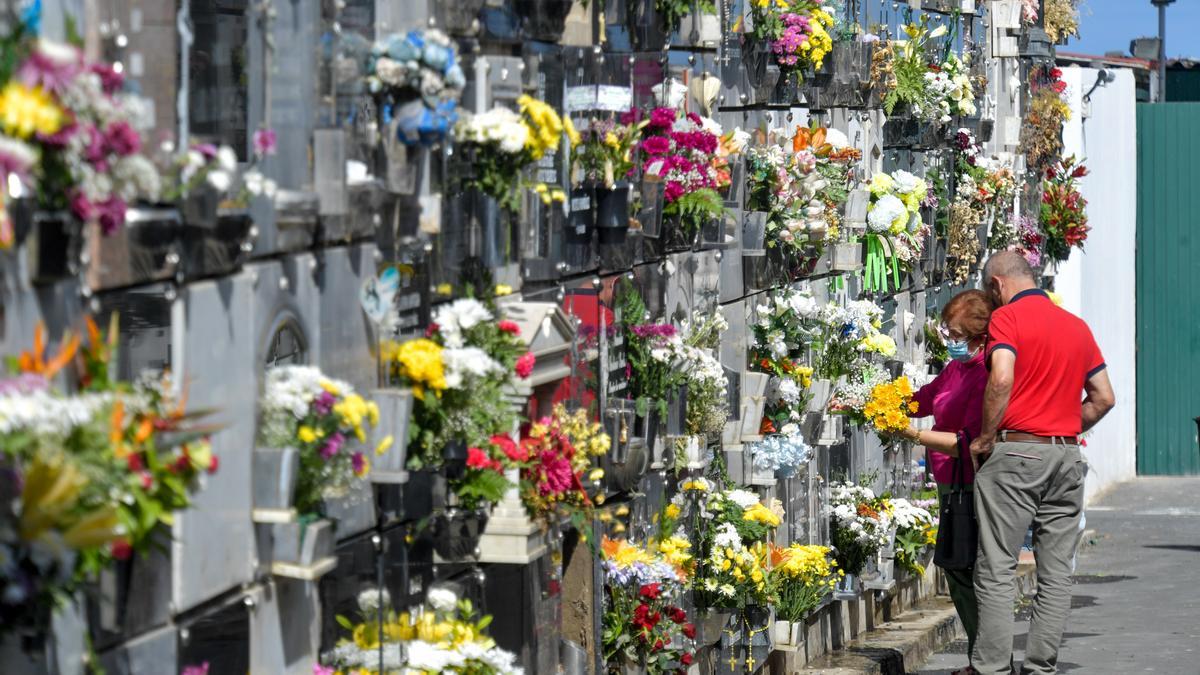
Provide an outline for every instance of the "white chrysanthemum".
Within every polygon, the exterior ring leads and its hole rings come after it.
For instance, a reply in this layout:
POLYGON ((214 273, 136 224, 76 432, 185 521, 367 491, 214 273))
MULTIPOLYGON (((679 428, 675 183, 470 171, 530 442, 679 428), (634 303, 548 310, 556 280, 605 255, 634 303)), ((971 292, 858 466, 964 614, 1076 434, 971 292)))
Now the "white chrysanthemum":
POLYGON ((359 609, 365 616, 374 617, 377 612, 382 608, 387 609, 390 605, 390 596, 385 589, 372 589, 374 588, 361 591, 356 599, 359 609))
POLYGON ((726 499, 733 502, 743 509, 745 509, 760 503, 760 497, 755 493, 750 491, 738 489, 728 491, 725 495, 726 499))
POLYGON ((442 358, 445 371, 445 380, 448 387, 456 389, 461 388, 466 384, 469 377, 484 377, 490 374, 503 372, 503 368, 482 349, 475 347, 464 347, 462 348, 447 348, 442 350, 442 358))
POLYGON ((483 322, 491 321, 493 317, 490 311, 483 304, 475 299, 460 299, 448 304, 440 306, 435 312, 433 319, 438 328, 438 332, 442 337, 445 346, 449 348, 458 348, 464 346, 463 330, 468 330, 483 322))
POLYGON ((880 233, 893 231, 898 222, 902 227, 907 223, 909 214, 903 202, 896 196, 889 194, 885 194, 873 205, 868 215, 868 226, 871 231, 880 233))
POLYGON ((447 589, 439 588, 434 588, 429 591, 427 598, 428 604, 436 611, 445 613, 453 611, 457 605, 458 599, 455 593, 447 589))

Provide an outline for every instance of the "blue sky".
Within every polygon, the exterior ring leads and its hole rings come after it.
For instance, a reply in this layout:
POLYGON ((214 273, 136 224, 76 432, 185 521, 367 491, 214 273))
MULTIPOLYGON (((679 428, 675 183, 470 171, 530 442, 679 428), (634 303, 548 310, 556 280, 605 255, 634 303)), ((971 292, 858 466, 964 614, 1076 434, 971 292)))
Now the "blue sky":
MULTIPOLYGON (((1131 39, 1157 35, 1157 10, 1149 0, 1083 0, 1081 19, 1081 38, 1071 40, 1068 46, 1059 48, 1066 51, 1101 55, 1107 51, 1118 50, 1127 55, 1131 39)), ((1200 33, 1196 30, 1200 25, 1200 0, 1177 0, 1167 8, 1166 44, 1168 57, 1186 57, 1200 59, 1200 33)))

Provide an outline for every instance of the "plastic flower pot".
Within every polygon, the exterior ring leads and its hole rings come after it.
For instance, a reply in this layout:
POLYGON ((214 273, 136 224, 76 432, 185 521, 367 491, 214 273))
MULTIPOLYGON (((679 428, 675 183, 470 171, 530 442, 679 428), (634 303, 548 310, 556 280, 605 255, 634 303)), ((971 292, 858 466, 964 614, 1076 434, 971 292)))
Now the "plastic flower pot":
POLYGON ((824 412, 828 405, 832 396, 833 390, 833 383, 827 379, 822 378, 813 380, 809 388, 810 396, 806 409, 809 412, 817 413, 824 412))
POLYGON ((37 211, 29 214, 21 210, 15 210, 13 217, 17 240, 25 246, 30 280, 38 284, 49 283, 78 274, 80 268, 79 257, 82 244, 81 225, 68 211, 37 211))
POLYGON ((839 242, 832 245, 830 249, 830 258, 829 262, 831 270, 848 272, 863 269, 863 247, 861 242, 839 242))
POLYGON ((804 622, 793 622, 776 620, 772 627, 772 638, 775 648, 783 651, 796 652, 804 647, 806 630, 804 622))
POLYGON ((630 217, 629 204, 631 188, 629 184, 624 182, 618 182, 611 188, 600 188, 596 190, 594 203, 596 224, 601 230, 617 230, 624 231, 628 229, 630 217))
POLYGON ((663 196, 664 182, 656 176, 643 176, 639 187, 641 202, 641 206, 638 217, 644 236, 652 238, 661 237, 663 225, 662 220, 663 196))
POLYGON ((372 391, 371 395, 379 410, 379 420, 373 431, 371 448, 376 449, 390 436, 392 444, 381 454, 373 456, 370 478, 374 483, 401 483, 406 482, 408 475, 406 471, 407 447, 410 420, 414 402, 413 393, 410 388, 385 388, 372 391))
POLYGON ((744 251, 752 251, 765 250, 765 236, 768 216, 768 212, 754 211, 748 211, 744 213, 742 225, 742 247, 744 251))
POLYGON ((709 609, 702 612, 698 612, 695 620, 697 646, 706 646, 714 644, 719 641, 733 614, 731 611, 719 609, 709 609))
POLYGON ((444 445, 442 451, 442 457, 443 461, 442 472, 448 480, 456 480, 462 478, 466 470, 466 462, 468 454, 466 442, 461 440, 453 440, 444 445))
POLYGON ((836 600, 843 601, 854 601, 860 598, 862 589, 860 580, 857 575, 847 573, 838 581, 831 596, 836 600))
POLYGON ((515 13, 523 18, 523 32, 525 36, 533 40, 550 43, 557 43, 561 38, 565 28, 566 18, 570 11, 574 0, 515 0, 515 13))
POLYGON ((431 532, 434 549, 440 558, 447 561, 456 561, 477 558, 480 538, 484 531, 490 515, 486 509, 469 510, 451 509, 438 515, 433 519, 431 532))
POLYGON ((261 448, 256 448, 252 456, 252 476, 254 507, 255 511, 263 510, 274 511, 288 511, 292 508, 294 491, 299 465, 299 452, 293 448, 261 448))
POLYGON ((648 671, 647 667, 643 664, 626 659, 621 662, 620 669, 621 675, 645 675, 648 671))

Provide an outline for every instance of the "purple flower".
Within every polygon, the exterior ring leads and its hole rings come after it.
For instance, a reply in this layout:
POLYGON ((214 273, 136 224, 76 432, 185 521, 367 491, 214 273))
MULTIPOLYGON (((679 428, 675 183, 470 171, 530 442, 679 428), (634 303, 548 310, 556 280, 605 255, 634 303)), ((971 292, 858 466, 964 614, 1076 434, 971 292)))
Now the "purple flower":
POLYGON ((105 145, 113 153, 122 157, 134 154, 141 149, 141 137, 127 122, 120 120, 109 125, 106 131, 105 145))
POLYGON ((664 200, 668 203, 673 203, 684 194, 684 189, 682 184, 677 181, 669 181, 664 188, 664 200))
POLYGON ((631 125, 641 120, 641 110, 635 107, 621 114, 619 120, 622 125, 631 125))
POLYGON ((71 197, 70 204, 70 209, 75 216, 82 222, 91 222, 96 216, 96 207, 81 191, 76 193, 71 197))
POLYGON ((49 388, 49 384, 42 375, 26 373, 12 378, 0 379, 0 395, 26 395, 37 392, 45 391, 49 388))
POLYGON ((275 154, 277 146, 277 134, 273 129, 267 128, 255 130, 253 137, 253 145, 255 154, 260 157, 271 155, 275 154))
POLYGON ((676 327, 670 324, 641 324, 630 327, 630 331, 636 336, 642 339, 655 338, 667 338, 675 336, 677 332, 676 327))
POLYGON ((365 457, 361 452, 354 452, 351 459, 352 463, 352 468, 355 475, 362 476, 365 472, 366 468, 365 457))
POLYGON ((313 400, 313 408, 316 413, 323 416, 329 414, 336 402, 336 397, 324 390, 313 400))
POLYGON ((320 449, 320 456, 327 461, 338 453, 345 442, 345 436, 340 432, 335 432, 328 440, 324 446, 320 449))
POLYGON ((117 196, 113 196, 96 206, 98 221, 104 235, 111 235, 124 224, 127 210, 127 203, 117 196))
POLYGON ((84 151, 84 157, 99 173, 106 173, 108 170, 107 153, 105 139, 102 133, 94 126, 88 125, 85 129, 88 139, 87 145, 84 151))
POLYGON ((99 63, 90 65, 90 70, 100 78, 103 91, 107 94, 111 95, 120 91, 124 84, 124 75, 107 64, 99 63))
POLYGON ((219 150, 216 145, 209 143, 200 143, 192 146, 192 149, 198 152, 208 160, 215 159, 219 150))

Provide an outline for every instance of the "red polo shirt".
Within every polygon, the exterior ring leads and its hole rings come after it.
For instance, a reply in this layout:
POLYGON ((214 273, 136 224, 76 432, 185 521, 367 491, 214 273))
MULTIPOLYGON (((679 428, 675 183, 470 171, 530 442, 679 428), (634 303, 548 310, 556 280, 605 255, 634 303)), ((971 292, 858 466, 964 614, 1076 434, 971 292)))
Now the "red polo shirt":
POLYGON ((1000 430, 1020 431, 1041 436, 1076 436, 1081 432, 1082 396, 1084 382, 1105 368, 1104 360, 1091 332, 1084 321, 1059 307, 1039 288, 1018 293, 1010 302, 993 313, 989 326, 989 356, 997 350, 1006 349, 1016 354, 1013 388, 1000 430))

